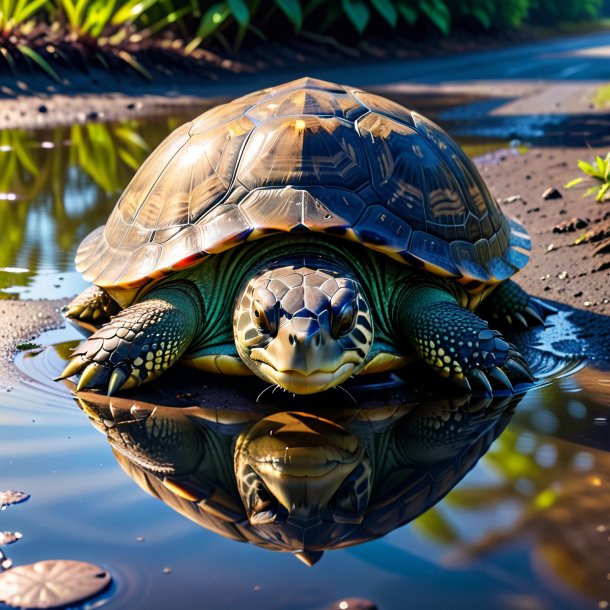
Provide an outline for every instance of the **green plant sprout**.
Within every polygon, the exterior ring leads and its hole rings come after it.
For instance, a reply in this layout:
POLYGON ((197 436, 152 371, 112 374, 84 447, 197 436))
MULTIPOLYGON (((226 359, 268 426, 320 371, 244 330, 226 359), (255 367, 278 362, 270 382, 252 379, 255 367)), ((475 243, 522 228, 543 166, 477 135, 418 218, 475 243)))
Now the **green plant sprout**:
POLYGON ((586 181, 590 182, 592 178, 595 183, 587 189, 583 196, 584 197, 596 194, 595 199, 599 203, 610 199, 610 151, 604 159, 598 155, 595 164, 590 164, 582 160, 578 160, 578 167, 588 176, 574 179, 565 184, 565 188, 571 188, 586 181))

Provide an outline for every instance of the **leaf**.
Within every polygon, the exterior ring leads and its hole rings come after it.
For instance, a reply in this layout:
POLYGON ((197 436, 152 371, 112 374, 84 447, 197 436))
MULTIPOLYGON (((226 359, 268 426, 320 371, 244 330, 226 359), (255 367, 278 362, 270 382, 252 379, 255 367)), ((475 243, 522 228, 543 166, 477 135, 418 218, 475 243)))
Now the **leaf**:
POLYGON ((118 9, 112 18, 111 24, 116 25, 121 25, 125 23, 130 23, 136 20, 140 15, 159 2, 159 0, 131 0, 118 9))
POLYGON ((0 574, 0 599, 9 605, 24 608, 53 608, 78 603, 99 593, 108 586, 111 581, 111 577, 106 571, 95 565, 78 561, 64 560, 48 560, 15 567, 0 574))
POLYGON ((30 498, 30 494, 25 492, 10 490, 0 491, 0 508, 3 508, 7 506, 21 503, 26 501, 30 498))
POLYGON ((366 28, 370 19, 370 11, 366 4, 361 0, 342 0, 342 6, 345 13, 352 24, 359 33, 362 34, 366 28))
MULTIPOLYGON (((230 15, 230 11, 224 2, 213 4, 207 11, 206 11, 201 20, 198 28, 194 37, 204 40, 214 33, 218 28, 230 15)), ((189 42, 189 47, 192 45, 189 42)))
POLYGON ((450 28, 451 18, 449 10, 442 0, 419 0, 419 6, 421 10, 436 26, 444 35, 448 35, 450 28))
POLYGON ((604 201, 605 195, 606 193, 610 187, 610 183, 604 183, 599 190, 595 201, 600 202, 604 201))
POLYGON ((578 160, 578 167, 586 174, 590 176, 597 177, 598 177, 597 170, 590 164, 582 160, 578 160))
POLYGON ((46 4, 48 4, 48 0, 29 0, 21 10, 20 10, 18 15, 15 15, 15 20, 22 23, 46 4))
POLYGON ((18 44, 16 47, 22 54, 30 59, 40 67, 54 80, 59 83, 61 82, 59 76, 55 70, 51 66, 40 54, 27 46, 18 44))
POLYGON ((584 178, 580 177, 570 181, 563 186, 566 188, 571 188, 584 181, 584 178))
POLYGON ((585 193, 584 192, 583 197, 586 197, 591 195, 595 193, 599 190, 599 188, 596 184, 595 186, 589 187, 585 193))
POLYGON ((291 22, 295 28, 295 32, 299 32, 302 26, 303 18, 303 14, 300 2, 299 0, 275 0, 276 5, 277 5, 291 22))
POLYGON ((486 29, 488 29, 492 26, 491 14, 486 11, 480 7, 475 7, 471 12, 472 16, 477 19, 482 26, 486 29))
POLYGON ((396 8, 391 0, 370 0, 377 11, 383 18, 392 28, 396 28, 398 17, 398 13, 396 8))
POLYGON ((250 20, 250 13, 249 9, 244 0, 227 0, 227 4, 230 10, 232 15, 238 23, 242 26, 247 26, 250 20))
POLYGON ((400 0, 398 4, 398 10, 402 16, 409 25, 414 25, 419 15, 419 10, 411 5, 413 4, 408 0, 400 0))

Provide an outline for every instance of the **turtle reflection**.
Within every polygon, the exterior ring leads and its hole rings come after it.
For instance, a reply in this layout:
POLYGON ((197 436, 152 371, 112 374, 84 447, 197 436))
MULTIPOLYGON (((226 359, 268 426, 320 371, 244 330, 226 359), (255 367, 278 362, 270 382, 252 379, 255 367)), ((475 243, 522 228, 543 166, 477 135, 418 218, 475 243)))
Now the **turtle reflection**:
POLYGON ((215 409, 198 407, 176 408, 142 404, 123 409, 111 405, 106 398, 92 394, 78 400, 94 425, 106 436, 121 467, 145 490, 158 498, 189 519, 228 538, 251 543, 267 549, 291 552, 310 566, 320 558, 324 550, 351 546, 380 537, 408 522, 438 502, 465 476, 506 426, 521 396, 486 398, 465 397, 415 405, 403 404, 366 409, 325 410, 319 413, 297 410, 273 412, 215 409))

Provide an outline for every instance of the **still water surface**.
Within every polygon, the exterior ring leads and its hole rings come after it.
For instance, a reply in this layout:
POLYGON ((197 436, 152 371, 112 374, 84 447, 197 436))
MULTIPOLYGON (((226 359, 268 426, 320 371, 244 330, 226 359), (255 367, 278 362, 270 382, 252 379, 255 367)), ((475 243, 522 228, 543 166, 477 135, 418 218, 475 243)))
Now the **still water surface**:
MULTIPOLYGON (((341 514, 340 525, 303 528, 304 520, 284 527, 281 506, 271 505, 279 517, 269 525, 251 526, 237 485, 235 437, 250 438, 274 408, 255 404, 257 390, 218 385, 186 391, 193 378, 168 380, 137 400, 107 402, 93 395, 80 403, 72 398, 69 387, 52 382, 78 332, 67 328, 44 335, 38 341, 44 349, 18 355, 17 365, 32 381, 22 382, 10 393, 0 391, 0 489, 20 489, 33 495, 28 502, 0 512, 0 530, 21 531, 24 539, 4 550, 17 565, 50 558, 80 559, 101 565, 113 575, 114 585, 97 601, 109 608, 247 608, 321 610, 347 597, 371 598, 381 610, 473 607, 528 610, 604 608, 610 599, 610 433, 607 420, 610 403, 610 371, 606 362, 593 366, 553 348, 541 330, 515 337, 544 381, 514 400, 436 399, 410 394, 408 388, 360 398, 363 409, 323 410, 317 414, 335 424, 320 424, 314 452, 340 451, 345 463, 365 460, 371 482, 348 512, 331 503, 317 509, 321 516, 341 514), (287 551, 296 549, 299 535, 313 551, 310 568, 287 551), (143 430, 172 430, 172 442, 151 442, 143 430), (153 405, 178 402, 184 410, 158 408, 150 420, 153 405), (184 494, 207 501, 197 510, 184 494)), ((69 297, 84 286, 72 269, 75 247, 90 230, 103 223, 128 179, 159 141, 198 109, 184 116, 115 124, 92 124, 46 131, 1 133, 0 151, 0 298, 69 297)), ((579 336, 566 313, 554 318, 554 337, 579 336)), ((308 405, 291 403, 277 407, 303 411, 308 405)))

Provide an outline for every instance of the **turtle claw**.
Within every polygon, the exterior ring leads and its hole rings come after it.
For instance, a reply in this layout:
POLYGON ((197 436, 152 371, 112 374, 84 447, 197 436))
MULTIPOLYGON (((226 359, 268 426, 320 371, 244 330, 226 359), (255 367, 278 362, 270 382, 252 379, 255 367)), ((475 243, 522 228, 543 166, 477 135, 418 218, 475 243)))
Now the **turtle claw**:
POLYGON ((493 389, 489 380, 484 372, 481 369, 475 368, 470 370, 467 374, 470 384, 473 387, 480 388, 484 390, 489 394, 493 394, 493 389))
POLYGON ((88 386, 95 384, 95 381, 101 380, 101 377, 105 374, 105 369, 102 365, 92 362, 84 369, 77 384, 76 389, 77 393, 88 386))
POLYGON ((120 368, 117 368, 113 370, 108 383, 107 392, 107 396, 112 396, 124 386, 126 382, 129 378, 128 374, 120 368))
POLYGON ((528 305, 523 312, 527 314, 529 318, 533 319, 536 324, 540 325, 544 325, 544 319, 535 309, 528 305))
POLYGON ((81 355, 77 355, 72 357, 59 376, 54 379, 56 381, 62 380, 71 377, 76 374, 81 370, 87 365, 87 361, 81 355))
POLYGON ((489 376, 507 389, 511 392, 515 392, 513 386, 509 378, 503 370, 497 367, 492 367, 489 372, 489 376))
POLYGON ((511 358, 505 363, 503 367, 512 378, 516 380, 522 380, 530 382, 534 382, 534 377, 528 368, 526 364, 521 362, 518 360, 511 358))
POLYGON ((515 312, 514 314, 513 312, 513 318, 525 329, 529 328, 529 326, 528 322, 524 316, 520 313, 519 312, 515 312))

